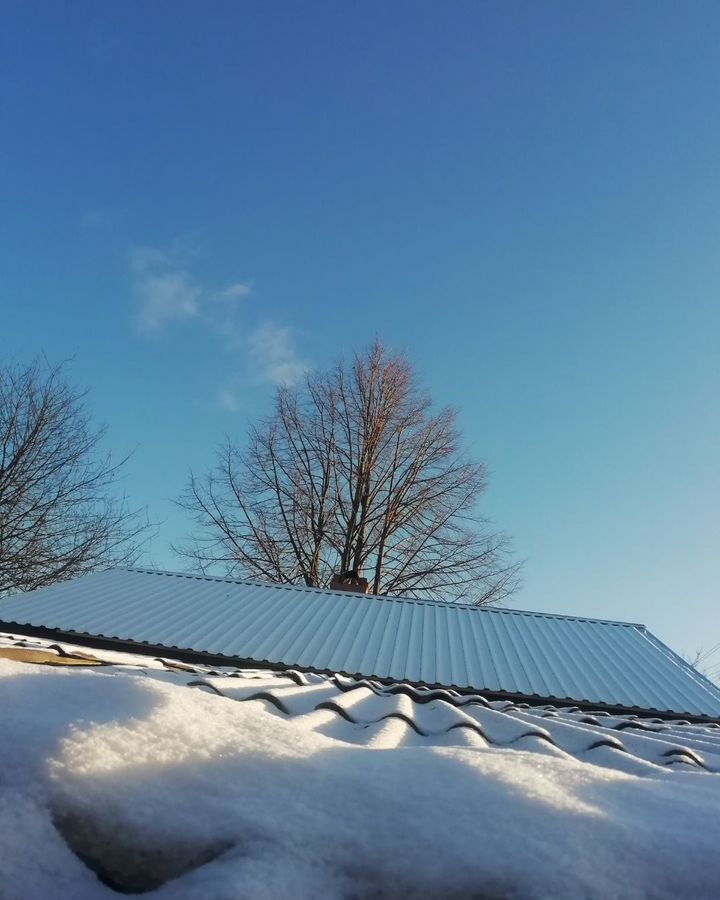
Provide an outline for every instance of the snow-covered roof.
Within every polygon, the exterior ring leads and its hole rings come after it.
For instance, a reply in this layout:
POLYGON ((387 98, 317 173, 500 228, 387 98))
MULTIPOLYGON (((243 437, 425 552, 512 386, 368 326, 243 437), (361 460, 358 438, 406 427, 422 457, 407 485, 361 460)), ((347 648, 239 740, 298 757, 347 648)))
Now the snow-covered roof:
POLYGON ((169 650, 185 650, 244 663, 254 663, 480 691, 486 694, 536 698, 720 718, 720 689, 683 661, 641 625, 539 613, 329 591, 312 588, 138 570, 109 570, 0 601, 0 626, 45 628, 66 635, 88 635, 169 650))
POLYGON ((5 787, 0 795, 0 897, 29 900, 65 895, 84 900, 108 900, 120 891, 152 890, 165 900, 241 896, 249 900, 281 896, 297 898, 409 897, 634 898, 714 897, 720 878, 720 859, 716 852, 720 781, 720 726, 488 700, 479 695, 301 672, 219 668, 8 635, 0 636, 0 707, 4 712, 0 764, 5 787))

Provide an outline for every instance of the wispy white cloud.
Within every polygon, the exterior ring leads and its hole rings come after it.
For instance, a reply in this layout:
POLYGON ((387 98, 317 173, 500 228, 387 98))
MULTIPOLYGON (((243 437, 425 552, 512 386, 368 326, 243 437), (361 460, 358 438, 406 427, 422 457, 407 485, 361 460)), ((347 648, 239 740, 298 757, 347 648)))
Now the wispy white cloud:
POLYGON ((251 287, 243 282, 236 282, 218 290, 212 290, 198 282, 191 271, 191 264, 198 251, 189 246, 187 241, 177 243, 168 251, 146 246, 137 246, 132 249, 130 259, 134 290, 138 306, 137 318, 140 329, 146 333, 158 333, 171 323, 200 317, 208 328, 236 338, 238 329, 237 314, 238 302, 251 294, 251 287))
POLYGON ((112 217, 110 211, 106 209, 89 209, 84 211, 80 214, 79 221, 80 225, 84 228, 91 229, 98 229, 107 227, 112 224, 112 217))
POLYGON ((193 284, 186 272, 169 272, 164 274, 146 277, 140 286, 139 290, 142 306, 140 314, 141 325, 148 331, 157 331, 169 321, 193 318, 198 315, 201 290, 193 284))
POLYGON ((134 247, 131 253, 131 267, 133 275, 135 293, 139 304, 138 320, 141 330, 147 333, 158 333, 171 321, 192 319, 200 314, 200 303, 203 291, 175 256, 147 247, 134 247))
POLYGON ((308 369, 296 351, 293 333, 289 327, 267 322, 253 329, 247 323, 249 308, 245 301, 253 294, 249 283, 238 281, 222 287, 204 285, 195 275, 197 251, 185 241, 175 243, 169 251, 146 246, 134 246, 130 255, 130 265, 136 304, 136 321, 141 332, 148 336, 158 335, 169 328, 192 320, 221 345, 225 352, 233 354, 236 359, 235 372, 219 390, 213 402, 224 411, 236 412, 243 406, 240 400, 243 384, 249 380, 281 386, 296 383, 308 369))
POLYGON ((245 283, 238 282, 230 285, 220 292, 220 299, 233 300, 237 300, 246 297, 251 294, 251 289, 249 285, 245 283))
POLYGON ((299 357, 295 349, 293 335, 289 328, 270 323, 265 323, 256 329, 249 337, 248 344, 250 359, 260 380, 279 386, 295 384, 309 368, 299 357))
POLYGON ((235 350, 242 349, 247 333, 247 327, 245 322, 246 306, 244 302, 252 293, 251 287, 247 283, 237 282, 211 295, 212 304, 208 304, 206 311, 206 320, 209 327, 221 337, 228 348, 235 350))
POLYGON ((241 403, 237 391, 227 387, 220 390, 218 394, 218 405, 224 410, 231 412, 237 412, 241 407, 241 403))

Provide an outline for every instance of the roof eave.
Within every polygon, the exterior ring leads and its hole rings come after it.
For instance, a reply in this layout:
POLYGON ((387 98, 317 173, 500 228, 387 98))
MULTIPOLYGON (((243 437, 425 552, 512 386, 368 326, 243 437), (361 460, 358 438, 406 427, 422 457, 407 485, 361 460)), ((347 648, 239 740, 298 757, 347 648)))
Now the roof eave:
POLYGON ((679 710, 663 710, 563 697, 519 693, 405 679, 388 678, 357 672, 342 671, 211 653, 192 649, 138 642, 132 640, 50 628, 0 620, 0 630, 46 639, 66 641, 77 645, 165 658, 170 657, 179 661, 225 667, 264 669, 271 671, 294 671, 327 675, 337 675, 375 682, 388 686, 397 685, 400 690, 404 686, 441 691, 452 691, 462 695, 480 695, 489 701, 506 701, 514 703, 526 703, 531 706, 555 706, 566 709, 570 707, 589 712, 600 712, 612 715, 634 715, 644 718, 652 717, 664 720, 682 720, 693 723, 720 725, 720 718, 679 710))

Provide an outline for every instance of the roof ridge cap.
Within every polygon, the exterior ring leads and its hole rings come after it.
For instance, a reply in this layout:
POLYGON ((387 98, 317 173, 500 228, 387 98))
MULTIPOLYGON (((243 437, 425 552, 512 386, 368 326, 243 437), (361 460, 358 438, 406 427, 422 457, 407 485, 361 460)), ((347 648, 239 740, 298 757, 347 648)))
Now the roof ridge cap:
POLYGON ((490 613, 514 616, 522 615, 540 618, 560 619, 570 621, 584 621, 589 623, 628 627, 647 630, 644 624, 584 616, 546 612, 533 610, 499 608, 487 605, 478 605, 456 602, 397 596, 370 594, 356 594, 346 591, 338 591, 323 587, 298 584, 280 583, 250 579, 242 579, 185 572, 179 572, 141 567, 118 568, 104 571, 127 571, 136 573, 242 585, 249 585, 267 588, 329 594, 351 601, 360 598, 400 603, 408 603, 447 608, 467 609, 480 613, 490 613))

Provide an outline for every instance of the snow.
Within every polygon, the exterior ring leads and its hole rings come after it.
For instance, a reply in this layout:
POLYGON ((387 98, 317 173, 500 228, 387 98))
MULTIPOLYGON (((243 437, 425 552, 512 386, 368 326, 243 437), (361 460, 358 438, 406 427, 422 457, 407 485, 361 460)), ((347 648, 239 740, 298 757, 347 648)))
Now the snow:
POLYGON ((645 765, 640 776, 575 759, 536 737, 519 743, 528 749, 501 749, 474 738, 450 747, 443 736, 397 739, 410 725, 397 717, 353 728, 353 740, 343 739, 342 718, 331 709, 302 709, 288 718, 270 698, 242 702, 187 684, 193 677, 162 670, 52 668, 0 659, 0 899, 5 900, 92 900, 118 897, 81 859, 102 870, 108 880, 124 877, 128 888, 159 884, 145 896, 191 900, 264 900, 268 898, 560 898, 714 898, 720 894, 720 773, 645 765), (314 729, 320 718, 329 725, 324 734, 314 729))

